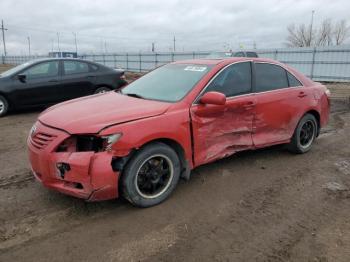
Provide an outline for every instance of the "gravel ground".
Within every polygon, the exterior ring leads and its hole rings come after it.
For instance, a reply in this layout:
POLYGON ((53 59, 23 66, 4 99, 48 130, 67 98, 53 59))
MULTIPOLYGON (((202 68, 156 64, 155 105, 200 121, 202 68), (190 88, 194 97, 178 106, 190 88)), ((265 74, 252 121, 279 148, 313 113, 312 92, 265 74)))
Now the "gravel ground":
POLYGON ((302 155, 291 155, 281 146, 255 151, 244 152, 195 169, 189 182, 181 181, 169 200, 158 206, 146 209, 135 208, 122 199, 97 203, 89 203, 45 189, 30 174, 26 151, 26 139, 28 132, 40 111, 17 112, 0 119, 0 261, 201 261, 350 261, 350 107, 343 99, 332 102, 331 123, 324 129, 309 153, 302 155))

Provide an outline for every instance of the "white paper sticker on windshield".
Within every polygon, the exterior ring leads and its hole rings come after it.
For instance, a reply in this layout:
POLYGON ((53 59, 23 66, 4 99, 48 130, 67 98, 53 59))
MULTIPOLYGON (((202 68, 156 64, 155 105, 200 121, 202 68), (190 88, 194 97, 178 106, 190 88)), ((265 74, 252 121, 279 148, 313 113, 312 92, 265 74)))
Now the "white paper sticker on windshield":
POLYGON ((206 70, 207 68, 208 67, 200 66, 188 66, 183 70, 187 71, 191 71, 202 72, 206 70))

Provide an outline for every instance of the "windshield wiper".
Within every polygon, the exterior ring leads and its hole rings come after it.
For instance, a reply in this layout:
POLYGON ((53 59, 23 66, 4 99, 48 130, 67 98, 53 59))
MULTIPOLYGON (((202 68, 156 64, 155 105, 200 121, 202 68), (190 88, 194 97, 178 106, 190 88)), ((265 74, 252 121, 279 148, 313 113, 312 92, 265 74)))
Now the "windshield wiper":
POLYGON ((134 93, 120 93, 131 97, 139 98, 144 99, 146 99, 144 97, 138 94, 134 93))

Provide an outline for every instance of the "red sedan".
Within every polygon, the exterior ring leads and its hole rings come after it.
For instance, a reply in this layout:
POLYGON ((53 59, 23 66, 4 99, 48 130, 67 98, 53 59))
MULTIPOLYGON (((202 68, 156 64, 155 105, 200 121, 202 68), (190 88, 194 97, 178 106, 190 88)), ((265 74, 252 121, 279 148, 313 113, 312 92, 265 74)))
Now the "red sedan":
POLYGON ((189 178, 191 170, 196 167, 228 156, 240 151, 260 148, 278 144, 287 144, 290 151, 297 153, 304 153, 309 151, 321 128, 327 124, 329 116, 329 92, 326 87, 309 79, 288 66, 272 60, 257 58, 232 58, 216 60, 193 60, 176 62, 161 67, 149 73, 117 92, 114 91, 73 100, 51 107, 41 114, 32 129, 28 138, 29 156, 33 173, 44 186, 70 195, 92 201, 112 199, 122 195, 136 206, 146 207, 158 204, 167 198, 175 188, 180 177, 189 178))

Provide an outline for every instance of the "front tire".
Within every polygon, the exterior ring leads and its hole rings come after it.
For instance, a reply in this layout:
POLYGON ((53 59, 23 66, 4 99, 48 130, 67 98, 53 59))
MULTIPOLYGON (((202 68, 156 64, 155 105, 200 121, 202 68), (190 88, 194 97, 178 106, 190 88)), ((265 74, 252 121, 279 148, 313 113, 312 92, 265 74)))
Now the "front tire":
POLYGON ((6 115, 8 111, 9 105, 7 101, 4 97, 0 95, 0 117, 4 116, 6 115))
POLYGON ((139 151, 135 155, 126 166, 121 179, 123 196, 132 204, 139 207, 148 207, 156 205, 168 198, 175 188, 179 180, 181 170, 179 157, 173 149, 165 144, 157 142, 147 145, 139 151))
POLYGON ((308 152, 311 148, 314 141, 315 140, 318 133, 318 126, 316 118, 311 114, 307 114, 302 117, 297 126, 294 132, 293 136, 289 145, 288 146, 288 150, 294 153, 300 154, 308 152))

